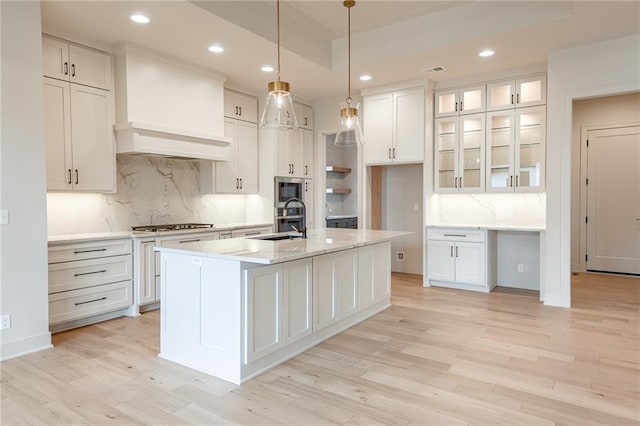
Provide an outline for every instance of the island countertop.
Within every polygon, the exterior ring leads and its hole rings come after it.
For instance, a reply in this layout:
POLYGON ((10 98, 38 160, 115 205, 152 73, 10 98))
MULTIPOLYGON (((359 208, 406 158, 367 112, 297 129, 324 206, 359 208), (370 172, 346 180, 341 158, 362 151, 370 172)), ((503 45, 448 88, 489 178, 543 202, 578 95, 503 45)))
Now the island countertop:
POLYGON ((265 235, 254 238, 242 238, 182 243, 183 244, 169 242, 161 247, 155 247, 156 251, 222 259, 261 264, 274 264, 362 246, 384 241, 412 234, 411 232, 399 231, 389 231, 362 229, 345 229, 329 228, 327 229, 312 229, 307 231, 308 239, 298 238, 275 241, 264 240, 265 235))

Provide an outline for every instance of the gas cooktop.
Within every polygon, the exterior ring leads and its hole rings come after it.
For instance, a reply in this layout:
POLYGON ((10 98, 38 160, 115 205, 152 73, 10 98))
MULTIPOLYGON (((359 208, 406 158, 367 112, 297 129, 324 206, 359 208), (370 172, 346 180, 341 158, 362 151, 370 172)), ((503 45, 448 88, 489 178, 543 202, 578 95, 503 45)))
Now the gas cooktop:
POLYGON ((212 228, 214 224, 190 223, 184 223, 180 224, 168 224, 156 225, 134 226, 132 227, 132 231, 152 232, 173 231, 182 230, 187 230, 205 228, 212 228))

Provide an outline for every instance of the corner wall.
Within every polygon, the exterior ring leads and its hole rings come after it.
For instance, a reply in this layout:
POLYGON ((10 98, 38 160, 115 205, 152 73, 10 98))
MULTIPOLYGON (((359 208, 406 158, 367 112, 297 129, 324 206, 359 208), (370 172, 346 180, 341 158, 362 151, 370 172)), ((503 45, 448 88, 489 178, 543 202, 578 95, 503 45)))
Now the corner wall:
POLYGON ((9 210, 9 225, 0 225, 0 240, 1 250, 0 289, 1 293, 0 310, 1 315, 11 314, 11 328, 0 331, 0 358, 3 360, 52 346, 48 325, 46 195, 42 63, 40 2, 26 1, 1 1, 0 6, 1 32, 1 104, 0 209, 9 210))
POLYGON ((547 225, 545 236, 545 273, 543 279, 545 291, 544 301, 547 305, 567 307, 571 305, 571 216, 572 120, 573 116, 572 105, 574 100, 616 94, 627 93, 640 90, 640 34, 601 42, 558 50, 549 54, 548 69, 547 130, 547 211, 546 215, 547 225))

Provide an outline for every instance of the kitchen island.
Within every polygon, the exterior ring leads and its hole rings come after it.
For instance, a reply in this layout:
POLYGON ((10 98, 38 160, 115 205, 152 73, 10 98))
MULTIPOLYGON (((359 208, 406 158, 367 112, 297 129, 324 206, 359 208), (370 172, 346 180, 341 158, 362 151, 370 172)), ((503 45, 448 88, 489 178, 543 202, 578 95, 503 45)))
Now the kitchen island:
POLYGON ((407 232, 339 229, 309 229, 307 239, 296 238, 274 241, 264 240, 265 236, 167 245, 155 249, 161 253, 161 310, 160 357, 238 384, 248 380, 282 362, 388 307, 390 303, 390 239, 411 234, 407 232))

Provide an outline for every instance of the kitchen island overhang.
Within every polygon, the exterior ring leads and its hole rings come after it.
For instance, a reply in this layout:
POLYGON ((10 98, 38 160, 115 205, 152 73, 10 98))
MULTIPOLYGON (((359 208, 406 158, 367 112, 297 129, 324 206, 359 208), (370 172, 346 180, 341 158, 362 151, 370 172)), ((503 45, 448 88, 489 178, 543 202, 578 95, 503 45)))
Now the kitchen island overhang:
POLYGON ((160 357, 238 384, 246 381, 388 307, 390 303, 390 240, 411 233, 398 231, 335 229, 309 230, 307 239, 292 239, 273 241, 245 238, 228 240, 195 242, 156 248, 161 254, 162 281, 161 286, 161 308, 160 357))

